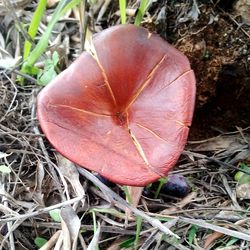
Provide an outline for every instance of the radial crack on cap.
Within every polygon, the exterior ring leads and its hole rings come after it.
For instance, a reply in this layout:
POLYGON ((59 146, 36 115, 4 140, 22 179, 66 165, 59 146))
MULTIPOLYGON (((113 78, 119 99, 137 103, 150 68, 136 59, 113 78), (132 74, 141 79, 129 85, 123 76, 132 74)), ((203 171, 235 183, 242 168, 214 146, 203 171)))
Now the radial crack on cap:
POLYGON ((128 110, 131 105, 135 102, 138 97, 146 87, 149 83, 152 78, 157 71, 157 70, 164 60, 165 60, 166 56, 165 54, 156 64, 149 73, 147 77, 146 78, 146 79, 141 85, 134 95, 133 95, 131 99, 125 108, 126 112, 128 110))
POLYGON ((99 69, 100 68, 102 75, 104 79, 105 84, 108 89, 108 90, 115 105, 117 104, 117 102, 114 94, 110 84, 106 73, 104 68, 99 59, 93 42, 92 41, 90 48, 89 52, 88 50, 87 52, 91 55, 98 65, 99 69))
POLYGON ((138 153, 141 157, 150 171, 160 176, 163 176, 163 174, 158 172, 159 171, 155 171, 157 170, 152 166, 151 165, 148 160, 144 151, 141 145, 136 137, 133 133, 129 127, 129 130, 128 130, 133 142, 138 153))
POLYGON ((111 115, 107 114, 98 113, 91 111, 86 110, 82 108, 77 108, 67 105, 59 104, 53 105, 55 104, 51 104, 47 105, 55 108, 62 108, 71 109, 73 111, 81 112, 89 115, 96 116, 107 117, 111 117, 111 115))

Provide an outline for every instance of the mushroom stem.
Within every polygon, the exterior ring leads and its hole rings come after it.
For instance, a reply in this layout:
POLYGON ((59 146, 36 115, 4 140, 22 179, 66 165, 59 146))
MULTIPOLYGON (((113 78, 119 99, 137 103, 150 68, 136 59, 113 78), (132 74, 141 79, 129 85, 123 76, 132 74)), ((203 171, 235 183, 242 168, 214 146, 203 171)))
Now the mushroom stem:
MULTIPOLYGON (((129 202, 130 202, 132 206, 136 208, 138 206, 141 196, 142 192, 144 187, 128 186, 127 187, 129 197, 127 197, 127 201, 128 201, 130 197, 131 198, 129 202)), ((126 210, 126 216, 128 219, 131 218, 132 213, 131 210, 127 209, 126 210)))

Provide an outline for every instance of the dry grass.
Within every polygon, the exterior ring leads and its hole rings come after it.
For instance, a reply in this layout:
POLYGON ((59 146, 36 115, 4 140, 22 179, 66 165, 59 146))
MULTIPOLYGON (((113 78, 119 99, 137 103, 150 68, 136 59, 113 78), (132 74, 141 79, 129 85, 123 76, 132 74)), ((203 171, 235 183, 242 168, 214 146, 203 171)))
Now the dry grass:
MULTIPOLYGON (((239 185, 233 178, 240 163, 250 164, 250 129, 235 127, 235 131, 230 133, 221 133, 216 137, 199 141, 190 141, 173 172, 181 174, 187 178, 192 188, 191 192, 183 199, 167 196, 162 194, 156 199, 144 195, 137 209, 133 208, 125 201, 122 187, 116 185, 110 189, 88 172, 67 161, 57 154, 40 131, 36 115, 36 96, 41 88, 32 83, 36 80, 27 76, 25 85, 21 86, 16 83, 16 76, 19 72, 18 67, 13 71, 0 69, 0 164, 11 168, 11 174, 0 173, 0 249, 36 249, 34 239, 39 236, 49 240, 42 249, 89 249, 96 249, 97 242, 100 249, 121 249, 120 244, 131 238, 133 243, 136 233, 136 218, 126 218, 124 211, 128 208, 132 210, 133 214, 143 218, 137 249, 250 249, 250 201, 238 193, 239 185), (48 212, 61 209, 61 222, 56 222, 48 212)), ((195 13, 189 13, 191 5, 183 3, 176 4, 174 11, 172 6, 161 1, 152 6, 151 10, 144 19, 143 25, 153 30, 157 29, 178 37, 178 25, 174 18, 190 18, 184 24, 193 24, 195 13), (165 27, 161 17, 165 7, 166 13, 170 13, 172 27, 165 27)), ((77 35, 78 29, 77 14, 73 14, 58 24, 51 40, 57 38, 57 43, 51 45, 50 50, 58 50, 64 58, 60 65, 68 65, 80 52, 81 44, 77 35)), ((114 2, 107 1, 97 9, 97 4, 87 9, 89 17, 88 23, 91 30, 95 32, 119 22, 118 6, 114 2)), ((0 16, 4 46, 14 58, 18 55, 23 39, 16 29, 11 16, 0 16)), ((29 22, 34 3, 29 3, 28 9, 17 15, 15 22, 29 22)), ((247 26, 239 26, 247 40, 247 26)), ((133 15, 135 7, 131 2, 129 13, 133 15)), ((45 26, 40 26, 40 32, 44 32, 45 26)), ((216 14, 220 11, 213 4, 216 14)))

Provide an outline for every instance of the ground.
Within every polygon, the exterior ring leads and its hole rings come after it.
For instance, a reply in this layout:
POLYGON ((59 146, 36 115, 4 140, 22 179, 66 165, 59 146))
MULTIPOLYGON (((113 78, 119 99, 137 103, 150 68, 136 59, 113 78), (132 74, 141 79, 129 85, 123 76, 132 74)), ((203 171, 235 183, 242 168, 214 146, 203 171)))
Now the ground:
MULTIPOLYGON (((139 222, 133 217, 127 220, 124 211, 125 201, 119 198, 125 198, 123 188, 117 184, 111 186, 115 194, 97 182, 93 185, 87 173, 83 172, 78 173, 74 165, 59 156, 40 131, 39 123, 36 117, 36 97, 41 88, 33 78, 25 75, 25 82, 21 85, 16 76, 20 73, 20 64, 17 63, 14 71, 6 70, 6 58, 12 63, 22 52, 25 32, 37 5, 37 1, 16 1, 14 15, 9 13, 5 3, 0 1, 0 166, 6 166, 10 174, 1 169, 0 192, 0 239, 1 249, 37 249, 39 244, 33 241, 40 236, 48 241, 45 249, 61 249, 62 244, 67 249, 95 249, 98 241, 99 249, 245 249, 250 249, 249 214, 249 180, 244 184, 240 183, 235 176, 240 166, 249 171, 250 155, 249 143, 250 139, 250 52, 250 4, 248 0, 230 1, 153 1, 141 25, 159 34, 187 56, 195 73, 197 84, 196 106, 187 146, 171 174, 182 174, 187 180, 192 189, 184 199, 167 195, 162 192, 155 198, 155 193, 159 183, 154 183, 149 189, 145 189, 137 210, 133 213, 143 218, 140 231, 139 222), (181 239, 177 239, 163 234, 164 229, 157 227, 159 220, 181 239), (57 220, 57 210, 62 208, 61 219, 57 220), (154 225, 152 218, 158 219, 154 225)), ((80 52, 79 23, 77 17, 78 11, 70 12, 56 25, 47 50, 48 57, 55 50, 59 52, 60 58, 59 68, 63 69, 73 61, 80 52)), ((86 8, 89 30, 94 33, 119 23, 120 19, 118 1, 92 1, 86 8)), ((39 29, 39 34, 43 33, 55 7, 52 0, 39 29)), ((134 1, 128 1, 128 22, 133 23, 134 14, 139 4, 134 1)), ((39 67, 44 68, 44 58, 37 63, 39 67)))

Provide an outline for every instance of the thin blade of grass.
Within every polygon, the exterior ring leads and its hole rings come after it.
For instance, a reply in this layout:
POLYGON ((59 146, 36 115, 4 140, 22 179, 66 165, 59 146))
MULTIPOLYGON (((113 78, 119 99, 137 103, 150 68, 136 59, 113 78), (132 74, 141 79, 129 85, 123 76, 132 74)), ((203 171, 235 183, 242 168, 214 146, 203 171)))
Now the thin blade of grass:
POLYGON ((97 250, 99 249, 98 244, 99 239, 101 231, 101 227, 99 223, 98 222, 98 227, 97 225, 96 216, 95 212, 92 212, 93 219, 94 231, 94 235, 87 249, 88 250, 97 250))
POLYGON ((124 186, 123 190, 124 190, 126 198, 126 199, 130 205, 131 203, 132 205, 132 198, 129 192, 128 187, 129 186, 124 186))
POLYGON ((124 219, 125 215, 124 213, 120 212, 115 209, 109 208, 93 208, 89 210, 90 214, 92 212, 98 212, 103 213, 110 214, 119 218, 124 219))
POLYGON ((166 178, 161 178, 157 181, 159 181, 159 184, 155 193, 154 197, 155 199, 158 198, 158 197, 163 185, 166 184, 168 179, 165 177, 166 178))
POLYGON ((97 230, 97 224, 96 219, 96 215, 95 211, 92 210, 93 223, 94 231, 95 233, 97 230))
POLYGON ((67 0, 64 0, 60 1, 57 7, 47 28, 45 32, 34 49, 30 54, 27 59, 24 67, 31 68, 39 58, 44 52, 48 46, 49 37, 52 32, 55 25, 58 21, 66 12, 74 7, 79 4, 81 0, 70 0, 72 1, 67 0))
POLYGON ((140 236, 142 222, 142 218, 141 216, 137 216, 136 219, 136 236, 134 244, 134 249, 136 250, 138 248, 140 236))
POLYGON ((126 24, 126 0, 119 0, 119 4, 121 19, 121 24, 126 24))
MULTIPOLYGON (((46 8, 47 0, 40 0, 32 18, 28 31, 28 33, 31 39, 33 40, 35 37, 37 33, 38 28, 46 8)), ((27 58, 30 52, 31 48, 32 45, 30 41, 26 40, 25 41, 24 45, 23 58, 25 60, 27 58)))
POLYGON ((140 26, 142 19, 145 13, 148 9, 150 6, 152 2, 152 0, 141 0, 140 3, 140 4, 135 20, 134 24, 137 26, 140 26))

